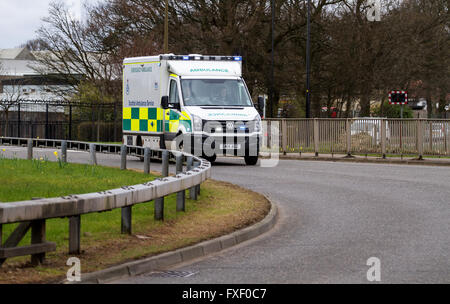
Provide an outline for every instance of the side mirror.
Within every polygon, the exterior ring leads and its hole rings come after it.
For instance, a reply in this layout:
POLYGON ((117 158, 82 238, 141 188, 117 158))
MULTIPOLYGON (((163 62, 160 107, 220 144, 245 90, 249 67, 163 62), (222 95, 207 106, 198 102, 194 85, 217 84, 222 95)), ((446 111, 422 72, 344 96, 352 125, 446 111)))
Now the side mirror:
POLYGON ((177 103, 171 104, 173 109, 177 109, 177 110, 181 111, 181 106, 179 102, 177 103))
POLYGON ((264 107, 264 97, 260 96, 259 96, 257 100, 258 109, 261 111, 263 111, 264 107))
POLYGON ((161 107, 164 109, 168 109, 169 107, 169 100, 168 96, 162 96, 161 99, 161 107))

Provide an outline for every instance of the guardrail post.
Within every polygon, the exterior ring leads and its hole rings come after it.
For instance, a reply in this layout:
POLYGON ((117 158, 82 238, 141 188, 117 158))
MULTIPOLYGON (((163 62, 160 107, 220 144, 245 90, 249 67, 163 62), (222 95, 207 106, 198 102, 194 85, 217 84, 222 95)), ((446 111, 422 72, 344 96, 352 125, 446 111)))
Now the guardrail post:
MULTIPOLYGON (((163 197, 155 199, 154 214, 155 221, 156 220, 164 220, 164 197, 163 197)), ((162 152, 162 176, 163 178, 168 176, 169 166, 169 152, 166 150, 162 152)))
POLYGON ((90 145, 89 143, 90 157, 90 164, 93 165, 97 165, 96 152, 95 144, 91 143, 90 145))
MULTIPOLYGON (((185 211, 185 191, 183 190, 178 192, 177 191, 176 207, 176 211, 185 211)), ((176 156, 176 174, 182 173, 183 169, 183 155, 180 155, 176 156)))
POLYGON ((132 206, 129 206, 121 208, 121 233, 124 234, 131 234, 132 232, 132 206))
MULTIPOLYGON (((40 244, 45 242, 46 236, 45 238, 46 232, 46 226, 45 219, 41 219, 43 220, 35 220, 31 222, 31 244, 40 244)), ((31 255, 31 264, 35 266, 43 263, 45 259, 45 253, 39 253, 31 255)))
POLYGON ((318 157, 319 155, 319 122, 317 118, 314 118, 313 124, 314 138, 314 144, 315 156, 318 157))
POLYGON ((420 119, 419 118, 416 122, 417 126, 416 135, 417 133, 417 144, 418 158, 419 160, 423 160, 424 142, 424 134, 423 121, 420 119))
POLYGON ((145 147, 144 150, 144 172, 145 174, 149 174, 150 172, 150 163, 151 151, 149 147, 145 147))
POLYGON ((66 163, 67 161, 67 141, 63 140, 61 143, 61 152, 62 162, 66 163))
MULTIPOLYGON (((196 187, 194 186, 190 188, 189 191, 190 198, 194 200, 197 200, 197 194, 196 187)), ((194 157, 190 156, 188 157, 187 158, 187 171, 190 171, 193 167, 193 158, 194 157)))
POLYGON ((121 145, 120 156, 121 154, 121 170, 126 170, 127 168, 127 163, 126 165, 127 158, 126 160, 127 152, 127 145, 121 145))
POLYGON ((162 172, 161 172, 163 177, 167 177, 169 174, 169 152, 166 150, 162 152, 162 172))
POLYGON ((33 141, 32 139, 28 139, 27 142, 27 158, 28 160, 32 160, 33 156, 33 141))
POLYGON ((69 217, 69 254, 80 254, 80 246, 81 224, 81 216, 79 215, 75 216, 69 217))
MULTIPOLYGON (((197 195, 200 195, 200 184, 199 184, 195 186, 197 195)), ((194 161, 194 168, 199 167, 201 163, 197 161, 194 161)))

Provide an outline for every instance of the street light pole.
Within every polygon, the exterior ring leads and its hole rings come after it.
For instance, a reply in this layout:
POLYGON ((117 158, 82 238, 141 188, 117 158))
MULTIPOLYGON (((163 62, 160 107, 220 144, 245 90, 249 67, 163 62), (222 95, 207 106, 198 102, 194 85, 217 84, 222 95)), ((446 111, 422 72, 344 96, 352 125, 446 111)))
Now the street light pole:
POLYGON ((306 118, 311 118, 311 108, 310 110, 311 105, 310 80, 310 3, 311 5, 310 0, 308 0, 307 3, 307 32, 306 53, 306 74, 307 72, 306 79, 306 118))
POLYGON ((169 0, 166 0, 165 3, 165 11, 164 28, 164 42, 163 51, 166 55, 168 52, 168 8, 169 0))

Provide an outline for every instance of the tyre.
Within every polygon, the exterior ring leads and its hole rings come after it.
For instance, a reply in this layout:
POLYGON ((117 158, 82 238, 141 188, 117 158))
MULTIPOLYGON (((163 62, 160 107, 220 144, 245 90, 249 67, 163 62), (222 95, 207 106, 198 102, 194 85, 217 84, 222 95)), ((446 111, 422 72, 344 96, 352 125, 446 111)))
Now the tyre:
POLYGON ((253 166, 257 164, 258 160, 258 156, 246 156, 244 157, 246 165, 253 166))
POLYGON ((202 157, 211 163, 214 163, 216 159, 216 154, 212 155, 214 156, 204 156, 202 157))
MULTIPOLYGON (((141 136, 138 136, 136 142, 136 146, 143 147, 143 144, 141 136)), ((144 161, 144 157, 138 157, 141 163, 142 162, 144 161)))

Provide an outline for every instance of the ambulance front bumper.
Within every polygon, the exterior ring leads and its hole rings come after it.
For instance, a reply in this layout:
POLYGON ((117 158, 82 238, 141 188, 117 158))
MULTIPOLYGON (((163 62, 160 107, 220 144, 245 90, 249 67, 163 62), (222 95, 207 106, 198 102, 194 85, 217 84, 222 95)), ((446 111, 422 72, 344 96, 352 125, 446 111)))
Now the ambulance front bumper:
POLYGON ((203 133, 192 134, 188 137, 191 144, 187 143, 184 147, 189 149, 188 152, 197 156, 227 155, 231 156, 258 156, 260 145, 261 134, 257 133, 249 134, 225 134, 227 133, 219 134, 218 133, 210 134, 202 132, 203 133))

